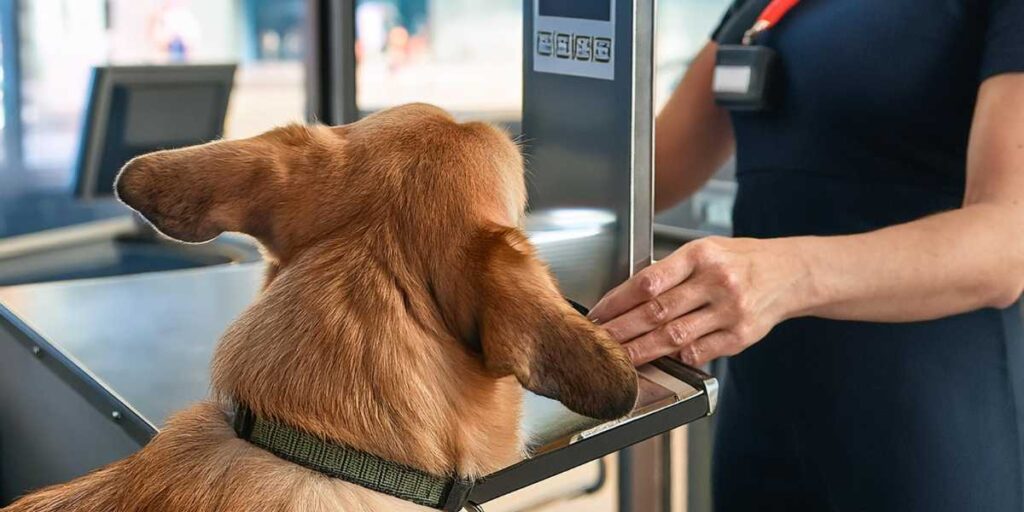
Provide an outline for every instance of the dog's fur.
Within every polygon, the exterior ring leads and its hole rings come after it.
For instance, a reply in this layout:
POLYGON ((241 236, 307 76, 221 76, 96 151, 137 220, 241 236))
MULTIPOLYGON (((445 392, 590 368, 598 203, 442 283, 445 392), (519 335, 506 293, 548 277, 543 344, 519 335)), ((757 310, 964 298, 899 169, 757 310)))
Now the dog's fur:
POLYGON ((160 152, 134 159, 119 175, 117 195, 167 236, 189 242, 204 242, 227 230, 256 236, 266 250, 269 268, 263 292, 222 337, 213 361, 213 399, 174 415, 152 442, 135 455, 72 482, 29 495, 9 507, 10 512, 89 511, 397 511, 423 508, 299 467, 235 437, 225 413, 237 399, 257 413, 327 439, 440 475, 481 476, 518 460, 523 455, 518 430, 522 386, 561 401, 578 413, 610 419, 628 413, 636 398, 636 376, 625 353, 606 334, 571 309, 517 226, 525 204, 523 165, 518 149, 504 133, 484 123, 456 123, 445 111, 426 105, 410 105, 385 111, 345 127, 289 126, 253 138, 160 152))

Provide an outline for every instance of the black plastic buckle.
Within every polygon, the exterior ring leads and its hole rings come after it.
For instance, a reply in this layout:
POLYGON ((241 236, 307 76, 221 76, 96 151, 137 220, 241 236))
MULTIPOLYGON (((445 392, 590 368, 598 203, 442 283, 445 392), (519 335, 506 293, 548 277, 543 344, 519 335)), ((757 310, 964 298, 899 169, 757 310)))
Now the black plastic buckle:
POLYGON ((452 482, 451 488, 449 490, 444 504, 441 510, 448 512, 459 512, 465 508, 468 503, 469 496, 475 485, 475 482, 470 480, 464 480, 456 478, 452 482))
POLYGON ((252 411, 248 408, 240 404, 236 405, 235 414, 232 422, 232 426, 239 438, 248 441, 250 438, 255 421, 255 417, 252 411))
POLYGON ((565 298, 566 301, 578 312, 585 317, 589 313, 589 309, 582 305, 569 298, 565 298))

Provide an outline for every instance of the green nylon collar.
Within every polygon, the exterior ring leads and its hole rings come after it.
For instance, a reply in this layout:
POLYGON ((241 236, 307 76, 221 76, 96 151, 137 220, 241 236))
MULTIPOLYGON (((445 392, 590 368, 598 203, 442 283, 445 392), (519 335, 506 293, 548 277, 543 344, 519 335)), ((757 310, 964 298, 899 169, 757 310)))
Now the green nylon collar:
POLYGON ((466 502, 474 483, 455 478, 437 476, 348 447, 332 443, 280 423, 256 416, 246 407, 240 405, 236 408, 233 427, 239 437, 286 460, 331 477, 336 478, 385 494, 426 507, 453 512, 461 510, 466 502))

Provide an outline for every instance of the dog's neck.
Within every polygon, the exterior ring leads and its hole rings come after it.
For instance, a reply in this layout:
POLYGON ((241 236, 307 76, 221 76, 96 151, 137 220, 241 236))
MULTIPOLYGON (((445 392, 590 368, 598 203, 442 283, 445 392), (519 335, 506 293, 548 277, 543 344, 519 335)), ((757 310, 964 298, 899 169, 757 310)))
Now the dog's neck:
POLYGON ((518 430, 522 390, 512 376, 498 379, 488 375, 479 359, 445 329, 428 294, 404 280, 408 277, 382 267, 357 247, 311 252, 280 270, 261 296, 228 330, 215 353, 213 387, 221 399, 240 401, 260 414, 329 440, 432 473, 477 477, 513 463, 523 455, 518 430))

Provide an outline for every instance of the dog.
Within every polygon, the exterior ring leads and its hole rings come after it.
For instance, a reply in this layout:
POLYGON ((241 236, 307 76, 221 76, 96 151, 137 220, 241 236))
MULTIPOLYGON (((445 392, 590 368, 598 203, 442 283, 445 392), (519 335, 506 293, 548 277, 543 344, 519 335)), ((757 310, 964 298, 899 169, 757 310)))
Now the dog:
POLYGON ((320 439, 430 474, 473 480, 521 460, 525 453, 519 429, 523 388, 557 400, 578 413, 600 419, 620 418, 634 408, 638 379, 627 355, 605 332, 575 311, 560 295, 556 283, 519 227, 526 205, 523 159, 517 146, 502 130, 484 123, 459 123, 438 107, 416 103, 385 110, 343 127, 289 125, 252 138, 157 152, 131 160, 120 172, 115 186, 118 197, 167 237, 190 243, 206 242, 226 231, 247 233, 260 241, 268 266, 260 296, 224 333, 213 356, 211 398, 174 415, 148 445, 135 454, 78 479, 28 495, 7 508, 8 512, 215 511, 423 511, 431 508, 318 472, 280 457, 240 437, 232 425, 232 408, 243 403, 255 417, 268 418, 320 439))

